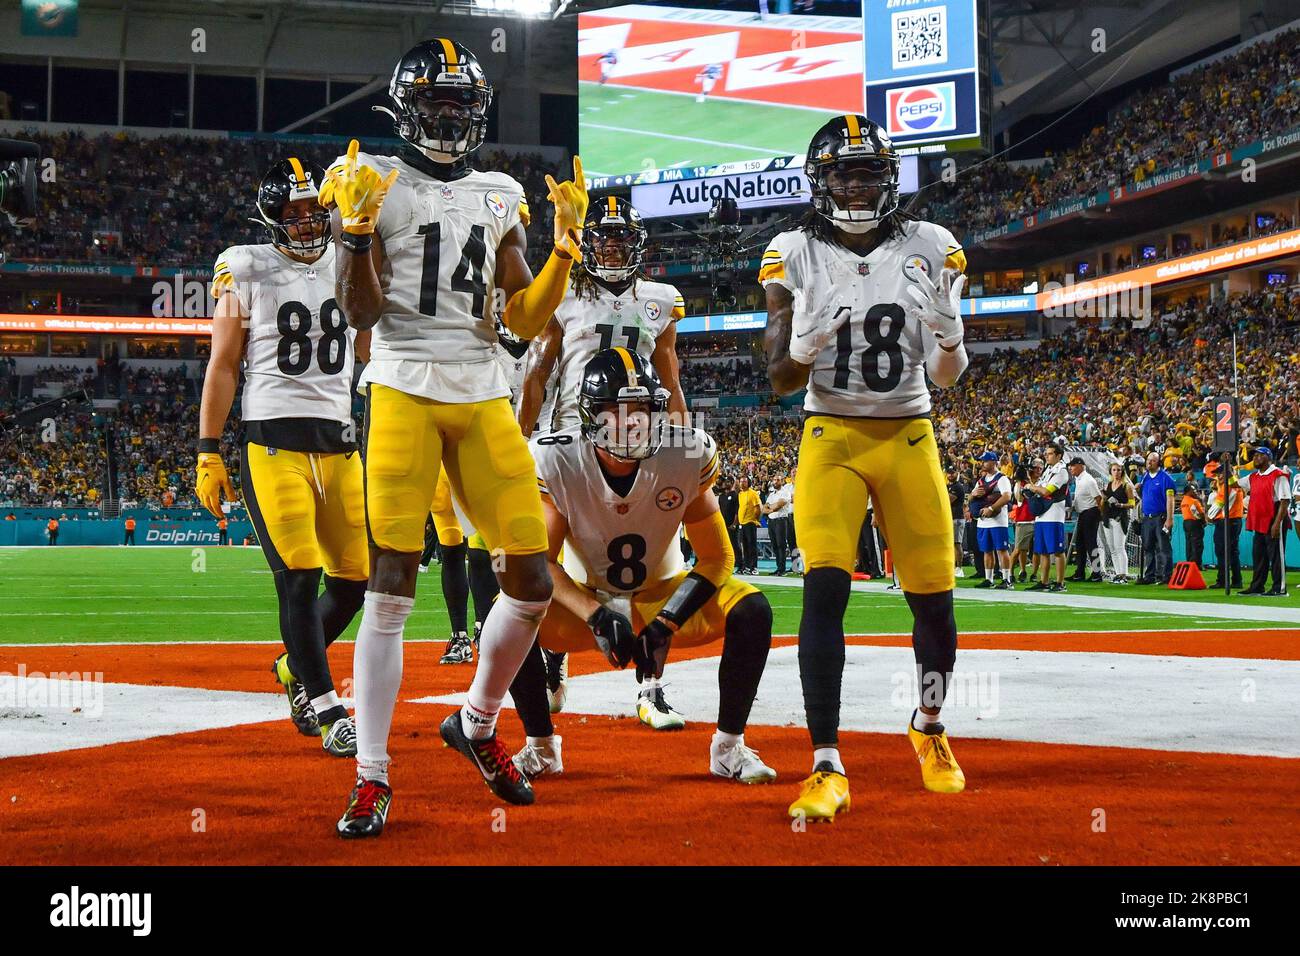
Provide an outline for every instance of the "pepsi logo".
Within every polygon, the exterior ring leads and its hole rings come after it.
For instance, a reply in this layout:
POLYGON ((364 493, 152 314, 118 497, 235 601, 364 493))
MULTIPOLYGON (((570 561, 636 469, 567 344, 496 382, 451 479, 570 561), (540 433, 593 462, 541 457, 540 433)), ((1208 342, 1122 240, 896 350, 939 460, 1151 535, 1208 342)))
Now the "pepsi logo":
POLYGON ((947 131, 956 129, 954 84, 950 83, 938 83, 887 91, 887 131, 889 135, 906 136, 947 131))

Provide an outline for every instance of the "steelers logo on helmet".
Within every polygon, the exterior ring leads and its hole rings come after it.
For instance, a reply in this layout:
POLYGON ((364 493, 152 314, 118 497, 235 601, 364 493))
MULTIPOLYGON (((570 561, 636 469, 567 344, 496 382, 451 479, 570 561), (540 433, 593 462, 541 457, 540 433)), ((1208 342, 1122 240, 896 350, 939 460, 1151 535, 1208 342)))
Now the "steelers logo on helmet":
POLYGON ((613 195, 591 202, 585 219, 582 240, 584 268, 592 275, 607 282, 621 282, 631 279, 641 264, 647 233, 639 212, 626 200, 613 195))
POLYGON ((814 209, 838 228, 851 233, 862 233, 873 229, 899 208, 899 159, 887 135, 877 124, 860 115, 844 114, 831 119, 815 133, 809 145, 804 168, 810 184, 814 209))
POLYGON ((396 134, 420 150, 434 162, 453 163, 479 147, 486 136, 488 111, 493 97, 493 90, 474 54, 463 45, 446 37, 422 42, 411 48, 396 65, 388 89, 393 108, 373 107, 394 117, 396 134))
POLYGON ((648 459, 662 447, 669 393, 662 385, 653 367, 640 354, 621 347, 599 351, 585 366, 578 399, 578 408, 582 434, 598 448, 618 459, 632 461, 648 459))
POLYGON ((330 212, 319 205, 319 189, 324 180, 324 171, 316 164, 306 163, 292 156, 273 164, 259 184, 256 201, 258 216, 251 220, 268 229, 274 245, 297 256, 312 257, 322 253, 331 239, 330 212))

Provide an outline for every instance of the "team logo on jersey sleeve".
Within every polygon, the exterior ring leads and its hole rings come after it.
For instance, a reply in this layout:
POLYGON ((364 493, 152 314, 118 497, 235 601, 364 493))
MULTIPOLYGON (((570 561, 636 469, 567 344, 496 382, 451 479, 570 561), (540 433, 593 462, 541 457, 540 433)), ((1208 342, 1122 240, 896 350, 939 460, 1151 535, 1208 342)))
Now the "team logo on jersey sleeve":
POLYGON ((906 278, 913 282, 919 282, 922 275, 929 277, 933 271, 931 265, 925 257, 917 254, 911 254, 905 258, 902 270, 906 278))
POLYGON ((495 217, 499 219, 504 219, 508 211, 508 205, 498 191, 491 191, 485 195, 485 204, 495 217))
POLYGON ((647 301, 644 306, 644 313, 647 319, 651 321, 655 321, 660 317, 662 310, 658 302, 651 301, 647 301))
POLYGON ((684 500, 684 496, 682 491, 676 487, 670 486, 661 490, 656 497, 656 504, 661 511, 672 511, 681 505, 684 500))

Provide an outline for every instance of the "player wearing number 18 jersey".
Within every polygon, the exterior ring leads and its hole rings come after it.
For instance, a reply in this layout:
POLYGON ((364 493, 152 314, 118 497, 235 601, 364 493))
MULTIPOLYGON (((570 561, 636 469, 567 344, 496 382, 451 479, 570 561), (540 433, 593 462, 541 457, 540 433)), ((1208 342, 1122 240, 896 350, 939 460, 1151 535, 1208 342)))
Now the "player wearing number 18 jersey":
POLYGON ((953 608, 952 523, 932 425, 926 375, 939 386, 953 385, 967 366, 959 309, 965 259, 959 244, 944 227, 910 218, 898 210, 898 155, 881 129, 861 115, 839 115, 813 136, 805 161, 814 203, 800 230, 778 234, 764 254, 760 268, 770 319, 766 332, 770 379, 779 395, 808 388, 795 492, 796 535, 806 567, 799 639, 800 674, 814 754, 813 771, 790 810, 792 816, 826 820, 849 807, 848 779, 837 748, 841 683, 845 656, 843 624, 858 535, 870 500, 893 555, 900 583, 914 617, 913 644, 921 681, 921 703, 908 727, 927 789, 957 793, 965 783, 938 718, 954 665, 957 637, 953 608))
POLYGON ((243 367, 241 484, 245 502, 274 577, 280 608, 280 630, 287 651, 272 668, 290 698, 291 716, 302 733, 321 736, 324 749, 337 756, 355 755, 355 730, 333 687, 325 650, 349 624, 362 603, 368 568, 362 497, 362 469, 351 412, 354 343, 363 349, 370 334, 350 330, 335 300, 333 257, 328 252, 328 215, 316 201, 324 172, 292 156, 271 168, 259 187, 257 209, 272 236, 271 244, 231 246, 217 260, 211 290, 217 299, 211 356, 203 387, 196 491, 206 507, 221 519, 221 496, 234 497, 220 454, 219 441, 243 367), (317 595, 323 572, 324 593, 317 595))
MULTIPOLYGON (((548 556, 555 597, 537 636, 541 649, 556 652, 602 651, 616 667, 635 659, 638 683, 661 676, 670 646, 692 647, 722 639, 718 729, 711 746, 711 772, 750 783, 765 782, 775 776, 744 743, 743 733, 771 643, 771 610, 764 595, 732 575, 734 557, 712 488, 720 467, 715 442, 704 431, 663 424, 667 395, 652 367, 638 354, 621 347, 599 352, 585 367, 579 398, 581 425, 536 438, 533 447, 549 538, 548 556), (677 538, 684 523, 700 560, 689 574, 683 567, 677 538)), ((554 736, 546 693, 546 671, 541 652, 535 650, 526 660, 510 690, 529 739, 514 760, 527 776, 561 772, 560 738, 554 736)))

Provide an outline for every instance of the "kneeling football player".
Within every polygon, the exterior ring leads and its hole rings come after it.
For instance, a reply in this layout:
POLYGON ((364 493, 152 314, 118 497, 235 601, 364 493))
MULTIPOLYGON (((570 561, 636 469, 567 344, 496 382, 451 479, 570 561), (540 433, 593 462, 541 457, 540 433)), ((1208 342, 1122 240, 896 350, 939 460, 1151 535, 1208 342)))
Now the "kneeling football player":
POLYGON ((579 396, 580 425, 543 436, 532 443, 548 534, 548 561, 555 595, 539 630, 537 643, 510 688, 527 735, 526 745, 513 759, 526 777, 562 772, 561 738, 555 735, 547 699, 547 672, 541 649, 554 652, 601 651, 616 668, 635 660, 638 681, 661 677, 670 646, 694 647, 722 639, 718 728, 710 747, 710 772, 747 783, 769 782, 777 776, 744 742, 744 731, 771 644, 772 611, 762 592, 732 576, 734 557, 712 487, 720 467, 715 442, 701 430, 663 424, 668 396, 652 366, 638 353, 616 347, 600 352, 585 365, 579 396), (683 523, 699 558, 693 571, 684 570, 677 537, 683 523))

